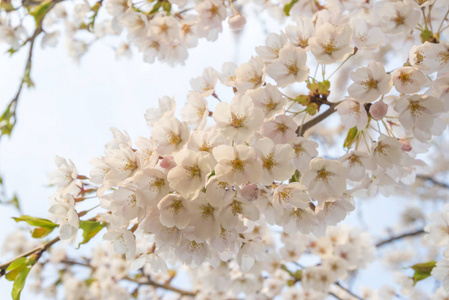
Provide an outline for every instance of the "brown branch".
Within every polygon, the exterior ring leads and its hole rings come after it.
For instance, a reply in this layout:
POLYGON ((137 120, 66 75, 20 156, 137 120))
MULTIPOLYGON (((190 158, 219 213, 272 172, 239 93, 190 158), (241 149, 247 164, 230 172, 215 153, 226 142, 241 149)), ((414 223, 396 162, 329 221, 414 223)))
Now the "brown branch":
POLYGON ((137 283, 140 285, 148 285, 153 286, 157 288, 161 288, 167 290, 175 292, 183 296, 195 296, 196 292, 189 291, 180 289, 168 284, 162 284, 155 282, 148 278, 144 281, 141 281, 127 277, 123 278, 123 279, 137 283))
MULTIPOLYGON (((150 285, 159 288, 175 292, 181 295, 186 296, 194 296, 197 294, 194 292, 188 291, 177 288, 167 283, 163 284, 154 281, 148 278, 144 278, 146 279, 144 280, 135 279, 127 276, 122 279, 125 280, 130 281, 138 284, 139 285, 150 285)), ((60 261, 60 264, 61 263, 72 266, 81 266, 86 267, 91 269, 95 269, 92 266, 87 263, 83 262, 79 262, 66 259, 60 261)))
POLYGON ((0 265, 0 277, 4 275, 6 272, 6 270, 10 264, 18 258, 27 257, 34 254, 36 255, 36 262, 38 261, 43 252, 47 251, 52 245, 56 243, 60 240, 59 236, 40 246, 26 252, 16 257, 12 260, 6 263, 0 265))
POLYGON ((449 184, 442 182, 438 181, 432 177, 428 175, 419 175, 419 174, 415 177, 424 181, 428 181, 440 187, 444 188, 449 189, 449 184))
POLYGON ((336 285, 346 292, 353 297, 355 297, 355 298, 360 300, 364 300, 363 298, 353 293, 353 292, 346 288, 342 286, 339 282, 335 282, 336 285))
POLYGON ((15 96, 8 105, 6 110, 10 110, 11 115, 10 119, 13 118, 12 126, 14 126, 17 121, 16 110, 17 106, 23 87, 27 77, 31 81, 30 76, 32 64, 32 59, 35 41, 38 35, 43 32, 42 24, 45 17, 57 3, 64 1, 62 0, 54 0, 51 4, 50 8, 44 14, 37 25, 31 37, 30 37, 21 45, 23 46, 30 42, 27 60, 26 63, 22 78, 15 96))
POLYGON ((335 108, 340 102, 335 102, 337 103, 331 103, 329 106, 328 110, 327 110, 313 119, 298 127, 295 132, 299 136, 303 136, 306 131, 322 121, 331 115, 336 111, 335 108))
POLYGON ((392 242, 403 239, 403 238, 415 236, 425 233, 424 229, 420 229, 413 232, 406 233, 396 236, 394 236, 388 239, 379 242, 374 246, 378 247, 381 247, 392 242))

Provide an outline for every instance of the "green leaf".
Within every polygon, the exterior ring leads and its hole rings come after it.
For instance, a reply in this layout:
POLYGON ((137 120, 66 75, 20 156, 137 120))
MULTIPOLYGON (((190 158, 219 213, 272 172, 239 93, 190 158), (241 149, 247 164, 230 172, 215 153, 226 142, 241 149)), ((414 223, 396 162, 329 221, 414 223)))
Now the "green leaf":
POLYGON ((45 237, 51 233, 54 229, 55 227, 52 228, 38 227, 32 231, 32 237, 35 238, 41 238, 45 237))
POLYGON ((22 257, 15 260, 10 264, 6 270, 7 274, 6 272, 5 278, 10 281, 14 281, 21 271, 25 269, 27 266, 26 261, 27 263, 27 259, 26 257, 22 257))
POLYGON ((155 3, 153 7, 149 13, 150 15, 155 13, 159 11, 159 10, 162 5, 162 1, 159 1, 155 3))
POLYGON ((34 18, 37 26, 40 24, 43 18, 47 13, 50 9, 52 4, 52 0, 46 0, 39 5, 32 11, 30 13, 34 18))
POLYGON ((358 132, 356 125, 355 127, 351 128, 348 132, 347 136, 344 142, 344 147, 346 148, 350 148, 351 146, 356 140, 359 134, 359 130, 358 132))
POLYGON ((26 279, 31 269, 32 268, 27 268, 23 270, 17 275, 17 276, 14 282, 13 287, 11 294, 13 300, 18 300, 20 299, 20 295, 22 291, 25 284, 26 279))
POLYGON ((289 183, 295 182, 299 182, 300 174, 299 170, 295 170, 295 172, 289 180, 289 183))
POLYGON ((297 0, 292 0, 292 1, 286 4, 283 9, 287 17, 288 16, 290 15, 290 11, 293 6, 299 1, 297 0))
POLYGON ((0 127, 1 135, 6 135, 10 136, 16 122, 15 113, 15 104, 13 107, 13 102, 11 102, 0 117, 0 127))
POLYGON ((436 265, 436 261, 430 261, 428 262, 416 264, 410 267, 415 271, 415 272, 413 276, 414 285, 419 281, 420 281, 427 278, 427 277, 431 276, 431 272, 436 265))
POLYGON ((81 244, 83 244, 87 243, 91 239, 100 231, 106 226, 106 224, 101 222, 89 221, 80 221, 80 228, 83 229, 83 240, 78 246, 79 248, 81 244))
POLYGON ((50 228, 52 229, 58 226, 58 225, 54 223, 49 220, 40 218, 33 217, 25 215, 21 215, 23 216, 17 218, 13 217, 13 218, 16 222, 20 222, 23 221, 27 223, 32 226, 48 228, 50 228))
POLYGON ((165 11, 169 14, 171 10, 171 3, 167 1, 163 1, 162 3, 162 7, 164 11, 165 11))
POLYGON ((434 41, 434 36, 432 32, 428 29, 424 29, 421 33, 420 36, 422 43, 427 42, 425 41, 432 42, 434 41))
POLYGON ((11 263, 6 270, 7 272, 11 270, 13 270, 21 266, 22 265, 26 266, 27 257, 21 257, 11 262, 11 263))

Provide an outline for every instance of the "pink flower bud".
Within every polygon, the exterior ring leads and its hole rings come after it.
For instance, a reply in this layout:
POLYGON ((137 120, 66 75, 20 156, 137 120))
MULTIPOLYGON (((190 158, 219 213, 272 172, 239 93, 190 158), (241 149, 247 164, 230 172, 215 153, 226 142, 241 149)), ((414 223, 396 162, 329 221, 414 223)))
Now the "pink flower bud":
POLYGON ((369 111, 371 115, 375 120, 379 120, 383 118, 386 114, 388 110, 388 105, 386 104, 382 101, 378 101, 372 105, 371 106, 369 110, 369 111))
POLYGON ((235 30, 239 30, 243 28, 246 23, 246 18, 243 16, 239 14, 237 14, 229 18, 228 22, 231 28, 235 30))
POLYGON ((259 192, 259 188, 254 184, 247 184, 241 188, 241 194, 243 197, 244 198, 249 201, 253 201, 257 199, 259 192))
POLYGON ((167 156, 162 159, 160 163, 160 166, 168 171, 169 170, 176 166, 176 163, 174 161, 173 156, 167 156))
POLYGON ((399 139, 399 141, 402 145, 401 150, 408 152, 412 150, 412 148, 408 140, 403 139, 399 139))

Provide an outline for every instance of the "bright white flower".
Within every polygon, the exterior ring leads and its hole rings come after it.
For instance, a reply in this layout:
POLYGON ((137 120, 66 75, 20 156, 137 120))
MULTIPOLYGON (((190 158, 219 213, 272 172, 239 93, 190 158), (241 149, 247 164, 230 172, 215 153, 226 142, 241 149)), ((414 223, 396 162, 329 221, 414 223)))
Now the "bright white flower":
POLYGON ((371 102, 377 99, 382 95, 387 94, 391 89, 393 84, 390 75, 386 74, 384 67, 381 63, 374 62, 370 62, 367 67, 360 68, 350 74, 350 78, 355 82, 349 86, 348 91, 349 95, 354 98, 363 103, 371 102))
POLYGON ((442 281, 442 286, 445 292, 449 294, 449 259, 446 257, 441 260, 441 261, 437 262, 436 266, 432 269, 431 275, 436 279, 442 281))
POLYGON ((439 246, 447 245, 449 242, 449 206, 446 204, 441 212, 435 212, 430 214, 429 219, 429 224, 424 227, 424 230, 429 233, 427 237, 431 242, 439 246))
POLYGON ((113 193, 107 195, 102 198, 102 207, 107 208, 111 210, 113 214, 125 217, 127 220, 131 220, 137 218, 141 220, 145 214, 145 203, 143 198, 138 196, 135 186, 127 184, 122 184, 124 185, 117 188, 113 193))
POLYGON ((443 102, 434 97, 426 95, 412 95, 401 97, 396 101, 394 108, 399 114, 399 121, 404 128, 412 131, 414 136, 419 140, 423 142, 429 140, 432 136, 432 129, 434 125, 434 121, 438 115, 443 111, 443 102))
POLYGON ((259 57, 252 57, 248 63, 244 63, 239 66, 235 71, 236 78, 235 79, 235 86, 239 92, 244 92, 248 90, 253 89, 260 87, 264 83, 265 77, 265 68, 263 60, 259 57))
POLYGON ((256 152, 251 147, 243 145, 237 145, 234 147, 226 145, 221 145, 213 149, 213 154, 218 164, 214 170, 218 180, 231 183, 232 184, 245 184, 249 182, 256 183, 262 176, 262 163, 257 158, 256 152))
POLYGON ((182 119, 190 124, 195 126, 199 129, 203 129, 206 124, 207 118, 209 115, 209 111, 207 106, 207 102, 204 97, 200 94, 195 92, 190 92, 187 97, 187 102, 181 112, 182 119))
POLYGON ((235 87, 235 78, 236 80, 235 70, 237 69, 237 65, 232 62, 227 62, 223 64, 222 68, 222 72, 218 74, 218 78, 220 79, 221 83, 227 86, 234 87, 235 87))
POLYGON ((217 73, 213 68, 209 67, 208 66, 203 72, 202 76, 191 79, 190 84, 193 90, 198 93, 202 95, 200 96, 206 97, 214 93, 214 91, 217 79, 217 73))
POLYGON ((382 6, 379 10, 379 15, 384 26, 384 32, 390 33, 409 32, 414 28, 420 19, 419 16, 419 12, 412 6, 401 1, 399 2, 383 2, 382 6))
POLYGON ((368 124, 368 115, 366 111, 365 106, 361 103, 357 101, 347 97, 347 100, 342 101, 336 108, 341 117, 342 122, 347 128, 351 128, 356 126, 359 131, 364 130, 368 124))
POLYGON ((428 73, 432 73, 436 71, 441 70, 448 64, 449 60, 449 44, 445 43, 432 43, 426 42, 422 44, 412 47, 409 53, 409 61, 412 66, 424 72, 428 73))
POLYGON ((260 217, 260 213, 255 205, 241 197, 235 196, 231 199, 230 203, 220 209, 219 214, 219 219, 222 227, 227 230, 231 230, 235 228, 239 223, 242 218, 246 218, 253 221, 257 221, 260 217))
POLYGON ((251 97, 245 94, 237 94, 230 103, 221 102, 217 104, 213 117, 216 122, 218 127, 226 137, 237 142, 243 142, 251 138, 255 131, 259 129, 264 117, 263 111, 255 106, 251 97))
POLYGON ((156 38, 162 43, 168 45, 172 44, 174 40, 178 38, 179 27, 179 23, 175 17, 171 16, 163 16, 158 15, 149 21, 149 24, 147 36, 156 38))
POLYGON ((188 148, 197 151, 204 151, 212 154, 212 150, 219 145, 226 144, 228 143, 226 138, 219 132, 214 130, 205 131, 201 131, 195 130, 191 135, 188 144, 188 148))
POLYGON ((77 213, 75 209, 75 201, 74 197, 70 194, 61 195, 57 194, 51 198, 53 203, 49 210, 50 213, 49 218, 50 220, 59 225, 59 232, 61 240, 76 239, 77 232, 79 228, 79 218, 77 213))
POLYGON ((287 41, 287 36, 283 33, 281 31, 281 34, 270 33, 266 39, 265 44, 265 46, 262 46, 256 47, 256 51, 259 56, 266 61, 271 61, 276 60, 279 56, 281 49, 286 45, 287 41))
POLYGON ((379 27, 374 27, 370 26, 364 18, 358 18, 352 21, 353 26, 353 36, 354 44, 360 49, 375 49, 379 47, 384 39, 384 34, 379 27))
POLYGON ((114 183, 125 179, 134 175, 136 171, 140 168, 140 164, 141 160, 133 149, 126 145, 120 144, 118 149, 106 150, 107 157, 106 155, 105 161, 110 168, 110 169, 105 176, 105 179, 114 183))
POLYGON ((213 168, 213 159, 208 152, 197 152, 187 149, 185 149, 175 154, 174 159, 176 166, 168 172, 167 178, 171 188, 181 193, 184 197, 193 199, 197 197, 202 188, 205 186, 207 178, 210 174, 213 168))
POLYGON ((255 142, 255 148, 260 160, 262 161, 263 173, 260 182, 265 185, 270 185, 274 181, 283 181, 291 178, 295 170, 292 161, 292 159, 294 152, 290 144, 275 144, 270 138, 263 138, 255 142))
POLYGON ((158 204, 160 200, 169 193, 169 184, 167 179, 166 174, 159 169, 153 168, 149 168, 143 170, 135 175, 133 178, 132 183, 138 187, 139 194, 138 192, 137 197, 143 197, 143 201, 147 207, 152 207, 158 204))
POLYGON ((275 60, 267 66, 266 70, 267 74, 275 80, 280 87, 285 87, 293 83, 297 82, 301 82, 306 80, 309 74, 309 69, 306 64, 307 59, 307 55, 305 50, 291 46, 286 46, 280 50, 279 54, 279 58, 275 60))
POLYGON ((158 123, 153 126, 151 138, 158 144, 157 151, 162 155, 168 155, 173 154, 181 150, 189 138, 190 130, 187 122, 181 123, 177 118, 172 117, 170 118, 165 118, 161 119, 158 123))
POLYGON ((292 142, 297 136, 295 131, 297 130, 298 126, 296 122, 290 117, 286 115, 279 115, 274 119, 263 123, 260 130, 261 135, 272 139, 275 143, 279 143, 283 144, 292 142))
POLYGON ((59 191, 66 193, 72 193, 75 195, 78 193, 80 188, 77 186, 80 182, 77 180, 78 176, 77 170, 75 166, 70 159, 68 163, 63 157, 55 156, 55 163, 58 169, 53 171, 50 175, 50 184, 57 186, 59 191))
POLYGON ((393 83, 397 91, 404 94, 410 94, 415 93, 420 91, 423 86, 426 82, 426 78, 424 74, 416 68, 410 67, 402 67, 395 70, 392 74, 393 83))
POLYGON ((378 142, 372 144, 371 152, 375 161, 377 165, 379 165, 384 168, 389 169, 399 164, 400 165, 403 158, 403 154, 401 149, 402 145, 396 138, 390 137, 383 135, 381 135, 378 142))
POLYGON ((309 197, 306 193, 306 187, 300 183, 296 182, 291 182, 293 183, 279 185, 274 191, 273 196, 273 206, 278 209, 282 210, 283 209, 291 210, 293 208, 298 208, 305 209, 309 207, 309 197))
POLYGON ((200 26, 219 27, 221 31, 221 25, 222 21, 226 18, 226 9, 222 2, 217 0, 207 0, 199 3, 195 8, 198 13, 200 26))
POLYGON ((145 119, 150 127, 151 126, 152 126, 160 120, 160 119, 172 117, 174 113, 176 107, 176 103, 173 97, 172 98, 165 96, 158 100, 159 106, 160 107, 154 108, 148 108, 145 114, 145 119))
POLYGON ((303 137, 296 137, 291 143, 293 148, 295 152, 293 159, 296 168, 301 172, 303 172, 309 168, 309 164, 312 158, 318 155, 318 151, 316 149, 320 146, 316 142, 308 140, 303 137))
POLYGON ((192 219, 189 225, 193 227, 193 231, 189 233, 196 241, 204 241, 210 238, 214 235, 220 232, 220 224, 218 218, 218 212, 221 205, 218 204, 225 204, 224 198, 219 200, 224 203, 219 203, 213 199, 208 198, 204 193, 201 193, 199 197, 195 199, 192 203, 191 210, 192 215, 197 216, 192 219))
POLYGON ((313 36, 315 29, 312 19, 308 17, 304 17, 300 16, 296 21, 296 26, 292 25, 288 25, 286 28, 286 33, 290 41, 294 46, 303 48, 307 50, 308 44, 309 39, 313 36))
POLYGON ((344 59, 349 54, 353 52, 353 48, 351 46, 352 30, 349 25, 344 25, 336 27, 328 23, 324 23, 317 28, 315 36, 309 39, 309 48, 319 63, 326 64, 330 64, 344 59))
POLYGON ((339 160, 346 168, 346 174, 348 179, 355 181, 359 181, 365 176, 366 170, 374 170, 376 166, 372 160, 372 157, 365 152, 357 150, 355 150, 346 154, 339 158, 339 160))
POLYGON ((255 106, 263 110, 265 114, 265 119, 271 119, 275 114, 283 112, 287 100, 278 89, 277 87, 270 84, 268 84, 265 86, 248 92, 248 94, 253 100, 255 106))
POLYGON ((112 241, 114 249, 117 254, 125 254, 127 260, 131 260, 134 259, 135 252, 136 248, 136 244, 134 234, 130 231, 126 229, 109 229, 107 233, 103 236, 103 240, 112 241))
POLYGON ((314 158, 310 163, 310 170, 305 171, 302 175, 301 182, 308 187, 308 192, 316 201, 329 196, 334 197, 341 197, 346 191, 346 171, 343 165, 339 161, 320 158, 314 158))
POLYGON ((186 238, 183 238, 179 246, 175 249, 176 257, 178 258, 183 262, 188 265, 198 266, 202 264, 204 261, 210 257, 210 251, 209 247, 207 243, 198 242, 194 240, 190 240, 186 238))
POLYGON ((166 196, 159 202, 158 207, 160 211, 160 222, 165 226, 170 228, 173 227, 177 227, 178 229, 182 229, 186 228, 189 223, 191 219, 190 209, 190 205, 186 199, 180 195, 174 194, 170 194, 166 196))
POLYGON ((238 253, 236 257, 237 263, 239 265, 243 272, 248 272, 254 265, 255 261, 264 262, 267 258, 267 249, 262 243, 254 241, 250 241, 243 244, 238 253))

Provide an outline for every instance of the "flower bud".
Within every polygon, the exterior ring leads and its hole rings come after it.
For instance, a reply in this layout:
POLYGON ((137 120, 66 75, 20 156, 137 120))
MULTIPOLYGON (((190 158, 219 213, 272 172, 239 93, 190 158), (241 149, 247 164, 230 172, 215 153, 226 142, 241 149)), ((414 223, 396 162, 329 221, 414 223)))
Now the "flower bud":
POLYGON ((412 146, 410 144, 408 140, 404 139, 399 139, 399 141, 402 145, 401 150, 408 152, 412 150, 412 146))
POLYGON ((235 30, 239 30, 243 28, 246 23, 246 18, 243 16, 239 14, 237 14, 229 18, 228 22, 231 28, 235 30))
POLYGON ((386 114, 388 110, 388 105, 386 104, 382 101, 377 101, 370 107, 369 111, 371 115, 375 120, 379 120, 383 118, 386 114))

